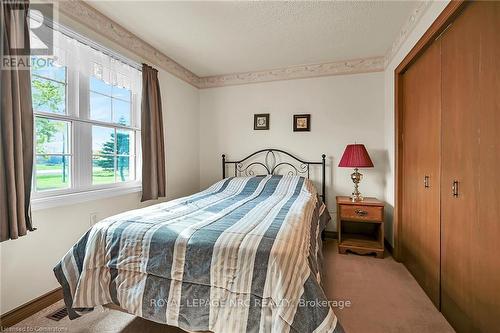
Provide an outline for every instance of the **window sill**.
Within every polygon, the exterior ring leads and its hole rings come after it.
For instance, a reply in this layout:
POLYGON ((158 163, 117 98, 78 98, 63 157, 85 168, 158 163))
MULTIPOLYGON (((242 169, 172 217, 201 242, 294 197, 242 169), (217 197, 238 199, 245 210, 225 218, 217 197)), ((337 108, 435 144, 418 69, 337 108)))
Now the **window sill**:
POLYGON ((56 195, 38 198, 33 198, 31 201, 31 207, 32 211, 41 210, 56 207, 70 205, 112 197, 120 196, 125 194, 141 192, 143 187, 139 184, 135 183, 134 184, 127 186, 107 188, 105 189, 98 189, 80 192, 56 195))

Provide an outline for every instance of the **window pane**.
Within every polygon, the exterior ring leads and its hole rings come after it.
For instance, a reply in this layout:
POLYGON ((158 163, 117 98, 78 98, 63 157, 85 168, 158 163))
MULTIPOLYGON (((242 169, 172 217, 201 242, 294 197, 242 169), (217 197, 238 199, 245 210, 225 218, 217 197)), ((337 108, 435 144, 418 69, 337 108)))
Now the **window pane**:
POLYGON ((93 156, 92 178, 92 182, 94 185, 99 184, 109 184, 115 182, 115 158, 117 157, 111 156, 93 156))
POLYGON ((90 115, 91 119, 101 121, 111 122, 111 98, 97 93, 90 92, 90 115))
POLYGON ((111 155, 115 153, 115 134, 113 128, 97 126, 92 126, 92 148, 93 154, 107 154, 105 155, 111 154, 111 155))
POLYGON ((130 167, 129 169, 130 163, 130 156, 119 156, 117 159, 117 173, 116 178, 118 182, 128 181, 132 179, 130 176, 130 167))
POLYGON ((127 130, 117 129, 117 154, 122 155, 129 155, 134 153, 130 151, 131 142, 133 142, 133 132, 127 130))
POLYGON ((66 66, 59 66, 55 64, 53 59, 47 58, 36 57, 32 57, 32 61, 31 74, 40 76, 58 81, 66 84, 66 66))
POLYGON ((117 99, 113 99, 113 122, 123 125, 130 125, 131 104, 129 102, 125 102, 117 99))
POLYGON ((35 117, 36 141, 36 154, 61 154, 70 153, 69 149, 70 145, 69 143, 70 133, 70 122, 54 120, 41 117, 35 117))
POLYGON ((35 182, 37 191, 41 191, 59 189, 65 189, 70 187, 70 169, 71 157, 58 155, 36 156, 36 171, 35 182))
POLYGON ((62 114, 66 114, 66 93, 65 84, 60 83, 35 76, 32 76, 31 82, 32 88, 32 97, 33 107, 35 111, 44 112, 62 114))
POLYGON ((130 102, 131 98, 131 92, 129 89, 123 88, 116 86, 114 86, 112 90, 112 95, 114 98, 118 98, 125 101, 130 102))
POLYGON ((108 84, 102 80, 98 79, 94 77, 90 77, 90 90, 96 92, 109 96, 113 95, 112 94, 112 85, 108 84))

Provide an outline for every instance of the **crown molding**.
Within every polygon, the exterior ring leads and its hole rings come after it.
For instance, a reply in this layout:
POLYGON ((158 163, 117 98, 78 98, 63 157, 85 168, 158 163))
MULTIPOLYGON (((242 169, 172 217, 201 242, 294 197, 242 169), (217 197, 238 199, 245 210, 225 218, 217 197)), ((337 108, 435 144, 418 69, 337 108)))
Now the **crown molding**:
POLYGON ((338 75, 375 72, 384 70, 384 57, 375 57, 371 58, 341 61, 317 64, 313 64, 294 66, 270 70, 258 71, 204 77, 200 77, 199 88, 202 89, 233 85, 237 85, 284 80, 307 78, 338 75))
POLYGON ((396 39, 384 56, 315 64, 300 65, 268 70, 256 71, 199 77, 195 74, 103 14, 81 0, 57 1, 58 9, 67 16, 127 49, 143 59, 156 65, 197 88, 201 89, 275 81, 352 74, 376 72, 384 71, 387 66, 399 50, 423 15, 430 6, 431 1, 423 1, 416 7, 401 29, 396 39))
POLYGON ((422 1, 413 11, 411 15, 403 25, 398 35, 386 53, 384 67, 386 67, 392 60, 401 47, 422 17, 431 5, 432 1, 422 1))
POLYGON ((59 11, 79 23, 91 29, 121 46, 129 50, 146 61, 149 61, 188 83, 198 88, 200 78, 195 74, 179 64, 169 57, 141 39, 120 25, 81 0, 68 0, 66 1, 57 1, 57 7, 59 11))

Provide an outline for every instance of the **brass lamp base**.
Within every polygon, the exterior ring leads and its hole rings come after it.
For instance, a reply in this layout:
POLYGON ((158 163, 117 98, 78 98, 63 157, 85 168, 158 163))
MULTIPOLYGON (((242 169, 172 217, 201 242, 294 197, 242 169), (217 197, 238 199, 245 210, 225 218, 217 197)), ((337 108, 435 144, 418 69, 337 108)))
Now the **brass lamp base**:
POLYGON ((359 184, 363 177, 363 175, 362 174, 358 172, 358 168, 354 168, 354 173, 351 174, 351 178, 354 184, 354 192, 352 193, 351 198, 352 202, 357 202, 365 200, 359 191, 359 184))

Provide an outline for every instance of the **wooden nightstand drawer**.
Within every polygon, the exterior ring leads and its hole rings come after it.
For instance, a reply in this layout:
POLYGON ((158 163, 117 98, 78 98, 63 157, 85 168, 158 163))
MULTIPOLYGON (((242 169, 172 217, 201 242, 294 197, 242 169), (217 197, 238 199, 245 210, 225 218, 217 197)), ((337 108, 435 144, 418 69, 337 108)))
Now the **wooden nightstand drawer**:
POLYGON ((358 221, 364 221, 383 222, 383 207, 370 206, 358 205, 340 205, 340 218, 345 220, 358 221))

